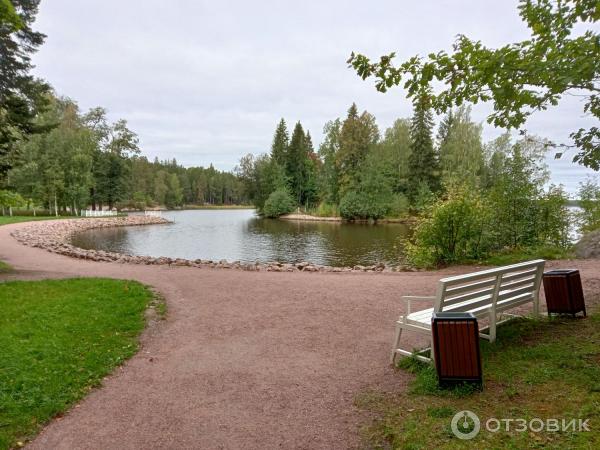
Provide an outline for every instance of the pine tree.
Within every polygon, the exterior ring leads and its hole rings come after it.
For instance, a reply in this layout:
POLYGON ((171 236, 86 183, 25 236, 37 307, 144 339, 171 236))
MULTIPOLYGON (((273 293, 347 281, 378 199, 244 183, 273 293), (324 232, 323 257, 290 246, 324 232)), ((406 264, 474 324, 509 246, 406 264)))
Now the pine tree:
POLYGON ((409 159, 409 181, 408 192, 413 201, 420 188, 426 187, 433 192, 437 191, 439 187, 439 179, 438 163, 432 137, 433 119, 428 97, 422 96, 415 102, 414 109, 414 114, 411 123, 411 153, 409 159))
POLYGON ((278 164, 283 165, 285 164, 285 160, 289 145, 289 136, 285 120, 282 118, 278 124, 275 132, 271 148, 271 156, 278 164))

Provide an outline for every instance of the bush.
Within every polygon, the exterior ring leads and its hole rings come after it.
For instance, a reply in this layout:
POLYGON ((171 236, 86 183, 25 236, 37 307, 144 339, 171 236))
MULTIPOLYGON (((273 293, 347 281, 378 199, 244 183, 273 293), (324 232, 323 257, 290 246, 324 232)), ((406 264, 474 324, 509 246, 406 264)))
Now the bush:
POLYGON ((320 217, 337 217, 340 216, 338 206, 330 203, 321 202, 316 209, 311 212, 314 215, 320 217))
POLYGON ((343 218, 348 220, 367 219, 372 219, 376 220, 384 217, 389 212, 389 205, 388 203, 368 195, 362 192, 356 192, 350 191, 341 199, 340 206, 340 213, 343 218))
POLYGON ((409 212, 410 204, 408 199, 405 195, 401 194, 395 194, 392 199, 389 210, 388 215, 391 217, 402 217, 407 216, 409 212))
POLYGON ((407 244, 407 257, 412 264, 421 267, 430 267, 470 259, 477 259, 485 255, 489 249, 491 244, 490 234, 491 210, 477 192, 464 188, 455 188, 448 195, 447 199, 438 200, 426 211, 419 221, 415 229, 412 242, 407 244))
POLYGON ((262 211, 263 215, 267 217, 274 218, 292 212, 294 208, 294 202, 287 190, 283 189, 278 189, 270 194, 264 204, 262 211))

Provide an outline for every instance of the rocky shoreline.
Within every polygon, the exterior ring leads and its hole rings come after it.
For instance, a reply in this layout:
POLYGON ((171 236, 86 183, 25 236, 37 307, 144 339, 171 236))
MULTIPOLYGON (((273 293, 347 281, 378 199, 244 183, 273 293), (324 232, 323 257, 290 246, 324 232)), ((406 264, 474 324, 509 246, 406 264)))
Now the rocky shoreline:
POLYGON ((142 256, 137 256, 99 250, 88 250, 71 245, 71 239, 75 234, 85 231, 98 228, 167 224, 171 222, 161 217, 134 215, 123 217, 97 218, 87 218, 56 221, 44 221, 36 222, 12 232, 12 236, 23 245, 44 249, 51 252, 75 258, 96 261, 151 265, 163 265, 184 266, 200 268, 204 267, 253 271, 290 272, 298 271, 309 272, 385 272, 414 271, 410 267, 402 265, 390 267, 382 263, 368 266, 357 265, 352 267, 335 267, 313 264, 308 262, 290 263, 271 262, 267 263, 243 263, 239 261, 230 262, 226 260, 217 261, 200 259, 191 260, 178 258, 142 256))

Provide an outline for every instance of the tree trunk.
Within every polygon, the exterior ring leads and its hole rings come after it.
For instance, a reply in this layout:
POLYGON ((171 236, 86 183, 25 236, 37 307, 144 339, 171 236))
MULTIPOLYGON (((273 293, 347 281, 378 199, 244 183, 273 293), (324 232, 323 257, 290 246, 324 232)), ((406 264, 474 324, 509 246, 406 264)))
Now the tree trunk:
POLYGON ((95 190, 94 188, 90 188, 90 191, 91 207, 94 212, 96 209, 96 205, 95 190))
POLYGON ((54 202, 55 216, 58 217, 58 211, 57 196, 55 191, 54 196, 54 202))

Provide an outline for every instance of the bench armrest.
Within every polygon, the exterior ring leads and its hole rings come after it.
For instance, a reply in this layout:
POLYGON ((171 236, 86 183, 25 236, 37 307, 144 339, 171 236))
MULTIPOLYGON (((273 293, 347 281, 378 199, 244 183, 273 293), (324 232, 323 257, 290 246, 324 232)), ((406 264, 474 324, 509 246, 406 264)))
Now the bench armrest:
POLYGON ((411 312, 411 301, 415 300, 416 301, 428 301, 432 302, 436 299, 435 298, 434 296, 402 296, 401 298, 406 304, 407 310, 406 315, 409 315, 411 312))

